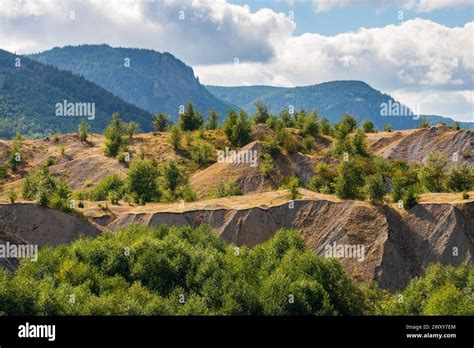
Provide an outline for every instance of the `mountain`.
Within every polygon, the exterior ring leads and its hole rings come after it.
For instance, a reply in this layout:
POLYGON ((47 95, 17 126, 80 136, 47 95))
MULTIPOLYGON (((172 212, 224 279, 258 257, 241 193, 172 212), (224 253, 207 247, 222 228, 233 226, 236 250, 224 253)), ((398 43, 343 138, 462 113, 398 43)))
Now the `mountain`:
MULTIPOLYGON (((309 111, 316 107, 320 116, 325 116, 332 122, 337 122, 344 113, 354 115, 360 121, 367 119, 373 120, 376 127, 381 128, 386 124, 391 124, 394 129, 404 129, 415 128, 421 121, 406 111, 407 116, 382 116, 382 105, 393 111, 395 106, 402 106, 394 98, 375 89, 363 81, 333 81, 315 85, 289 88, 282 87, 260 86, 227 87, 213 86, 206 86, 210 92, 218 98, 238 106, 249 112, 254 112, 255 108, 254 104, 258 99, 268 106, 271 112, 278 113, 292 104, 296 112, 302 108, 309 111)), ((440 119, 430 118, 439 122, 454 123, 451 119, 440 119)), ((474 128, 474 123, 464 123, 467 127, 474 128)), ((396 115, 396 111, 391 113, 396 115)))
POLYGON ((145 131, 150 128, 151 114, 131 104, 126 102, 93 83, 79 76, 32 60, 26 57, 20 57, 0 49, 0 137, 10 138, 18 132, 30 136, 36 137, 58 132, 70 132, 77 131, 79 122, 87 117, 92 132, 102 132, 109 121, 113 112, 118 112, 124 121, 137 121, 145 131), (59 110, 66 100, 66 107, 74 106, 72 114, 68 114, 66 110, 59 110), (72 117, 81 114, 86 116, 80 117, 72 117), (60 111, 65 111, 61 115, 60 111))
POLYGON ((193 69, 169 53, 161 53, 147 49, 125 48, 114 48, 107 45, 83 45, 58 48, 28 56, 33 59, 82 76, 104 88, 123 99, 153 113, 163 111, 169 114, 176 121, 180 106, 185 105, 191 100, 195 106, 201 113, 205 113, 213 106, 220 114, 226 114, 232 106, 216 98, 204 87, 194 75, 193 69))

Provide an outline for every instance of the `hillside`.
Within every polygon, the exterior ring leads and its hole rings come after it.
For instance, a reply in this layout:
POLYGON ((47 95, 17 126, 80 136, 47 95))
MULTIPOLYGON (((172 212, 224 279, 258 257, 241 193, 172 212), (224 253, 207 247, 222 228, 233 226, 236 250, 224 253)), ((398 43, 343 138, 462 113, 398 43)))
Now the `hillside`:
MULTIPOLYGON (((377 128, 382 129, 385 124, 391 124, 394 129, 406 129, 415 128, 421 121, 409 116, 381 116, 381 103, 396 103, 396 99, 373 88, 364 82, 360 81, 332 81, 315 85, 291 88, 264 86, 250 86, 232 87, 206 86, 210 92, 220 99, 238 106, 251 113, 255 111, 254 104, 258 99, 268 106, 271 112, 278 113, 292 105, 295 111, 303 109, 310 112, 315 106, 321 116, 326 116, 332 123, 337 122, 344 113, 354 115, 360 122, 366 119, 372 119, 377 128)), ((429 120, 436 123, 443 122, 447 124, 454 124, 453 119, 429 116, 429 120)), ((474 128, 474 122, 462 123, 465 128, 474 128)))
POLYGON ((6 51, 0 49, 0 137, 9 138, 19 133, 34 137, 46 135, 56 132, 66 133, 76 131, 81 120, 89 118, 90 129, 95 132, 101 132, 109 122, 113 112, 118 112, 123 120, 139 122, 144 130, 150 129, 151 114, 133 105, 126 102, 93 83, 81 77, 32 60, 26 57, 19 57, 6 51), (90 117, 91 113, 83 113, 87 116, 77 117, 66 116, 60 117, 56 115, 56 103, 64 103, 65 99, 69 103, 88 103, 88 111, 95 110, 95 117, 90 117), (15 66, 18 61, 20 66, 15 66))
POLYGON ((176 121, 180 105, 185 105, 188 101, 192 100, 195 106, 201 113, 205 113, 213 106, 221 115, 226 113, 232 106, 216 98, 202 85, 194 74, 193 69, 169 53, 162 53, 146 49, 124 48, 114 48, 107 45, 84 45, 80 46, 68 46, 30 55, 29 57, 37 61, 55 66, 60 69, 69 71, 82 76, 95 83, 123 99, 153 113, 160 111, 166 112, 176 121))

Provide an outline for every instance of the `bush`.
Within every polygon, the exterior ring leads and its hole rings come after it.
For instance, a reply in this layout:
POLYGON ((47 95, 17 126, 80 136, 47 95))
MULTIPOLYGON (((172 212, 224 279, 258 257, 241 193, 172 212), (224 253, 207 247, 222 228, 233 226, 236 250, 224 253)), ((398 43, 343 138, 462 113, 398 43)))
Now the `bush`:
POLYGON ((380 174, 373 174, 375 175, 370 175, 366 177, 364 189, 366 195, 369 201, 374 204, 379 204, 383 202, 384 197, 387 192, 385 186, 383 178, 380 174))
POLYGON ((160 132, 164 132, 167 129, 170 118, 169 115, 166 114, 162 112, 157 112, 153 117, 152 125, 156 131, 160 132))
POLYGON ((213 108, 211 108, 208 112, 208 117, 206 127, 209 130, 214 130, 218 128, 218 125, 219 115, 215 109, 213 108))
POLYGON ((444 190, 446 178, 446 169, 445 169, 447 162, 446 156, 442 153, 438 152, 434 152, 429 154, 420 170, 419 170, 418 174, 420 182, 424 187, 426 189, 431 192, 441 192, 444 190))
POLYGON ((56 189, 56 183, 54 179, 49 172, 47 168, 44 167, 30 173, 24 180, 22 184, 22 195, 24 199, 31 200, 36 200, 39 205, 44 206, 48 205, 52 196, 56 189))
POLYGON ((20 162, 21 158, 21 149, 19 145, 17 144, 15 144, 13 148, 10 152, 7 161, 7 163, 9 167, 12 171, 16 171, 17 167, 20 162))
POLYGON ((185 175, 175 162, 170 161, 166 163, 166 164, 162 166, 161 171, 163 178, 163 187, 168 190, 174 193, 180 184, 185 184, 187 181, 185 175))
POLYGON ((282 150, 279 140, 275 137, 271 137, 262 142, 262 145, 265 150, 270 156, 275 157, 279 154, 280 154, 282 150))
POLYGON ((471 197, 470 196, 468 192, 463 192, 462 195, 462 199, 467 200, 471 197))
POLYGON ((193 131, 199 129, 203 125, 203 121, 202 117, 198 111, 194 109, 193 105, 191 101, 189 101, 186 108, 184 112, 179 115, 179 119, 178 124, 181 130, 186 131, 193 131))
POLYGON ((224 122, 223 129, 230 143, 235 147, 241 147, 249 143, 252 139, 251 132, 251 123, 245 111, 241 109, 238 116, 233 110, 230 110, 227 117, 224 122))
POLYGON ((0 163, 0 179, 3 179, 7 177, 8 176, 7 169, 5 165, 0 163))
POLYGON ((417 128, 426 128, 430 127, 430 123, 427 119, 423 118, 422 118, 419 125, 418 124, 417 128))
POLYGON ((294 176, 291 176, 284 181, 286 181, 282 187, 284 189, 288 190, 289 192, 288 198, 292 200, 294 200, 301 197, 301 195, 299 191, 300 183, 298 178, 294 176))
POLYGON ((174 125, 170 127, 169 135, 168 138, 174 150, 180 150, 181 146, 182 134, 179 127, 176 125, 174 125))
POLYGON ((195 162, 201 167, 204 167, 215 161, 215 149, 210 145, 202 141, 200 142, 196 142, 191 146, 190 151, 191 159, 195 162))
POLYGON ((316 143, 314 138, 312 137, 314 136, 306 136, 302 141, 302 147, 305 152, 311 152, 315 147, 316 143))
POLYGON ((327 163, 323 162, 319 162, 315 168, 315 175, 311 177, 311 178, 308 182, 308 189, 316 192, 327 193, 334 193, 334 183, 336 176, 335 172, 327 163))
POLYGON ((56 183, 56 188, 50 199, 49 207, 63 211, 68 212, 72 211, 71 196, 71 191, 63 178, 56 183))
POLYGON ((87 195, 91 201, 103 201, 108 199, 108 195, 110 191, 119 192, 123 192, 125 183, 124 184, 124 180, 114 173, 102 179, 97 185, 90 189, 87 195))
POLYGON ((88 135, 89 131, 89 125, 86 120, 82 120, 79 125, 79 138, 82 143, 87 142, 88 135))
POLYGON ((158 187, 158 170, 152 161, 137 159, 132 161, 127 172, 127 187, 129 192, 136 195, 138 199, 144 202, 157 201, 159 198, 160 193, 158 187))
POLYGON ((363 183, 363 173, 362 169, 359 164, 352 160, 350 161, 344 161, 339 165, 338 170, 338 174, 335 181, 335 191, 336 195, 340 198, 347 199, 355 199, 360 197, 360 190, 363 183))
POLYGON ((16 192, 17 191, 11 190, 9 190, 7 194, 7 196, 11 204, 14 204, 18 196, 16 192))
POLYGON ((261 100, 257 100, 254 105, 255 105, 256 109, 256 113, 254 115, 254 120, 255 124, 257 124, 261 123, 265 124, 270 116, 267 106, 260 101, 261 100))
POLYGON ((414 186, 409 186, 404 192, 402 197, 403 205, 404 209, 409 209, 416 205, 418 202, 418 197, 416 189, 414 186))
POLYGON ((44 165, 42 166, 47 167, 49 167, 53 165, 54 165, 54 158, 50 157, 48 157, 45 161, 44 165))
POLYGON ((114 191, 109 191, 107 197, 107 198, 111 203, 112 204, 117 205, 119 204, 120 194, 118 192, 114 191))
POLYGON ((319 133, 319 126, 315 112, 311 112, 308 116, 305 117, 303 128, 304 133, 307 135, 313 136, 313 137, 318 135, 319 133))
POLYGON ((322 117, 324 118, 321 118, 319 123, 320 125, 320 130, 323 135, 332 135, 332 127, 329 121, 326 117, 322 117))
POLYGON ((229 180, 231 181, 223 182, 219 182, 215 187, 210 190, 210 197, 213 198, 220 198, 232 196, 242 195, 242 192, 239 187, 237 181, 233 180, 229 180))
POLYGON ((116 157, 120 150, 124 150, 126 146, 126 140, 124 137, 126 131, 125 126, 119 117, 119 113, 113 113, 111 122, 106 128, 104 132, 105 142, 104 155, 111 157, 116 157))
POLYGON ((364 120, 361 125, 364 132, 367 133, 373 133, 374 131, 374 124, 372 120, 364 120))
POLYGON ((276 166, 274 161, 270 154, 266 153, 267 154, 264 154, 259 167, 260 173, 266 177, 270 177, 275 171, 276 170, 276 166))
POLYGON ((463 191, 467 191, 471 190, 474 186, 474 169, 473 165, 467 162, 454 165, 449 174, 447 184, 447 188, 452 191, 457 192, 463 191))
POLYGON ((392 126, 389 124, 387 124, 383 126, 383 131, 388 132, 392 132, 393 130, 392 126))

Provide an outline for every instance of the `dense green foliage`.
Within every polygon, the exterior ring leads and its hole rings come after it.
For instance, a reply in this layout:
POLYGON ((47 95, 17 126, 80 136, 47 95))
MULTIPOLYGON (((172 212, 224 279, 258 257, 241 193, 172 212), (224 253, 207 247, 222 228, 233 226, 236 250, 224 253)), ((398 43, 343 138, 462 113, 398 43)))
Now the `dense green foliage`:
POLYGON ((84 314, 100 315, 119 314, 169 315, 186 314, 226 314, 243 315, 252 314, 281 315, 311 314, 318 315, 347 315, 362 314, 366 309, 362 291, 344 272, 338 261, 319 257, 307 248, 297 232, 281 231, 269 241, 250 250, 244 247, 235 248, 214 236, 208 227, 203 225, 194 230, 187 227, 181 228, 133 226, 121 231, 116 235, 105 234, 95 239, 82 239, 68 246, 46 247, 41 250, 37 262, 24 262, 13 277, 0 270, 0 313, 7 314, 71 315, 84 314))
POLYGON ((0 314, 7 315, 315 315, 420 314, 437 315, 474 314, 473 289, 474 273, 472 266, 464 265, 457 268, 435 265, 429 268, 423 278, 413 280, 401 294, 390 294, 375 287, 356 284, 346 273, 337 259, 320 257, 306 246, 301 236, 295 231, 281 230, 266 242, 251 249, 231 245, 216 237, 206 224, 197 228, 160 226, 156 228, 135 225, 119 231, 116 235, 103 234, 96 238, 80 239, 69 245, 41 248, 37 262, 22 261, 18 270, 12 275, 0 268, 0 314))
POLYGON ((474 268, 466 263, 456 268, 451 266, 443 266, 439 264, 432 264, 425 272, 424 277, 413 279, 403 291, 399 294, 395 294, 384 299, 377 305, 376 314, 405 315, 474 315, 474 268))

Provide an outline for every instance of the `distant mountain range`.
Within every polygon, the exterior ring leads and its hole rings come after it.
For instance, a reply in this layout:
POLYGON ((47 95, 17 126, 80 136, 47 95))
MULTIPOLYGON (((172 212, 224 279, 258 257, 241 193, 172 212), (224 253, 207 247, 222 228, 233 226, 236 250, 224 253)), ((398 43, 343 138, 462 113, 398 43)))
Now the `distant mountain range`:
POLYGON ((175 122, 177 120, 180 106, 185 105, 191 100, 196 109, 204 114, 213 106, 220 114, 226 114, 233 106, 218 99, 207 90, 194 75, 193 69, 169 53, 161 53, 147 49, 125 48, 114 48, 107 45, 83 45, 57 48, 28 56, 39 62, 52 65, 62 70, 67 70, 82 76, 109 91, 115 95, 148 111, 154 113, 161 111, 168 113, 175 122))
MULTIPOLYGON (((391 124, 394 129, 403 129, 414 128, 421 122, 414 111, 410 115, 410 109, 398 103, 394 98, 375 89, 364 82, 358 81, 332 81, 315 85, 291 88, 264 86, 250 86, 232 87, 206 86, 211 93, 223 100, 242 108, 248 112, 254 112, 255 108, 254 104, 258 99, 268 106, 271 112, 278 113, 286 108, 293 107, 295 112, 303 109, 310 111, 316 107, 320 116, 325 116, 332 122, 337 122, 344 113, 354 115, 358 120, 371 119, 377 128, 381 128, 386 124, 391 124), (385 106, 390 111, 385 116, 383 110, 385 106), (397 116, 397 111, 395 107, 399 107, 399 115, 405 112, 404 116, 397 116)), ((433 124, 439 123, 454 124, 454 120, 440 116, 429 115, 431 116, 420 115, 420 118, 426 118, 433 124)), ((466 128, 474 128, 474 122, 465 122, 461 124, 466 128)))
MULTIPOLYGON (((102 132, 109 121, 113 112, 118 112, 125 121, 137 121, 143 131, 151 131, 151 113, 163 111, 171 115, 173 120, 177 120, 179 108, 191 100, 196 108, 204 114, 213 107, 220 113, 222 122, 228 110, 242 108, 252 114, 255 110, 254 104, 258 99, 265 103, 274 114, 292 106, 296 112, 302 108, 310 112, 316 106, 320 116, 326 116, 332 122, 337 122, 344 113, 352 114, 360 120, 372 119, 378 129, 390 123, 394 129, 415 128, 421 121, 410 116, 384 116, 381 112, 381 104, 392 106, 398 104, 394 98, 375 89, 362 81, 335 81, 309 86, 289 88, 264 86, 226 87, 202 85, 194 74, 193 69, 169 53, 161 53, 146 49, 124 48, 113 48, 107 45, 83 45, 58 48, 27 56, 18 56, 0 49, 0 137, 11 138, 16 132, 36 137, 58 132, 75 132, 82 117, 67 117, 67 109, 63 118, 57 116, 57 107, 68 109, 83 103, 95 104, 95 119, 89 121, 92 132, 102 132)), ((454 120, 440 116, 430 115, 424 116, 433 124, 440 123, 453 124, 454 120)), ((463 128, 474 128, 474 123, 463 122, 463 128)))

